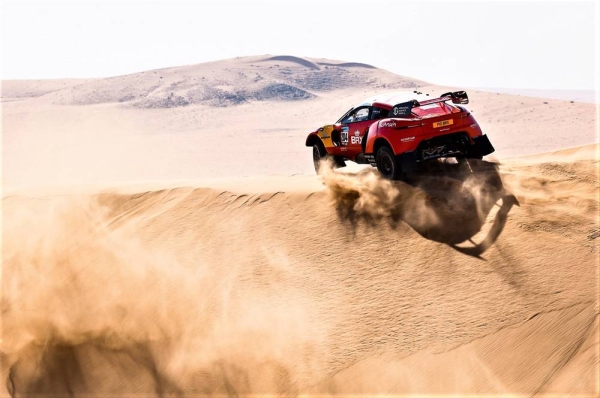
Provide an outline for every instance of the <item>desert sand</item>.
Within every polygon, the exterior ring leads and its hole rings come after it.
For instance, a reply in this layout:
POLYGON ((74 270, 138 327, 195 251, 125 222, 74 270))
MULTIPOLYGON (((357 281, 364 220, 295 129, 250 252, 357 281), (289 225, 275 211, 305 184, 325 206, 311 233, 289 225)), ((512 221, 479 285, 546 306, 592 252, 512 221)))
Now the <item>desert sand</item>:
POLYGON ((496 148, 495 154, 468 165, 435 161, 404 183, 382 180, 373 168, 355 165, 315 175, 305 136, 321 125, 334 122, 349 107, 378 92, 416 89, 437 95, 449 89, 362 64, 285 56, 254 56, 103 79, 2 82, 2 396, 242 396, 440 395, 598 396, 599 390, 599 238, 598 105, 469 90, 470 108, 496 148))

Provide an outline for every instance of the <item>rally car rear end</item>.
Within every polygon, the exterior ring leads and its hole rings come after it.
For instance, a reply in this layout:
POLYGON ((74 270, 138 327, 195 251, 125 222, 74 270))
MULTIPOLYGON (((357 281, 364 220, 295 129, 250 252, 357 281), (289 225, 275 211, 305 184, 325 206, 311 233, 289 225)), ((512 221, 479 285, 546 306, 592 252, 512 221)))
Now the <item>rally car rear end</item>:
POLYGON ((438 98, 419 101, 413 100, 394 105, 389 112, 389 117, 372 125, 367 135, 365 146, 365 156, 372 165, 377 167, 385 178, 396 178, 417 170, 419 163, 434 159, 452 157, 459 159, 479 159, 495 150, 470 112, 461 105, 469 103, 466 92, 458 91, 444 94, 438 98))
POLYGON ((453 106, 445 103, 444 99, 450 96, 455 103, 469 103, 465 92, 458 92, 461 96, 456 96, 452 93, 443 94, 440 98, 419 104, 412 112, 423 120, 420 133, 420 139, 416 149, 417 162, 442 157, 453 157, 480 158, 495 151, 486 135, 484 135, 479 125, 469 111, 460 105, 453 106))

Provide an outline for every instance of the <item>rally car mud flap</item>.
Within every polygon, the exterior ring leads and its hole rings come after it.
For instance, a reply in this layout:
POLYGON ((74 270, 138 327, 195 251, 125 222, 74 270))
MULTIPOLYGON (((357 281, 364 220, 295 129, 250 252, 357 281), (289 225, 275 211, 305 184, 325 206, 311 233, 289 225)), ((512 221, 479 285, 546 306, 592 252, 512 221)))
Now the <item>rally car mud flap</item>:
POLYGON ((494 152, 495 150, 488 138, 486 134, 473 138, 474 144, 470 146, 469 151, 469 157, 482 157, 494 152))
MULTIPOLYGON (((482 157, 494 152, 495 150, 486 135, 473 138, 474 145, 469 145, 467 157, 477 158, 482 157)), ((403 173, 413 173, 418 171, 420 162, 428 159, 419 159, 417 151, 411 151, 396 156, 396 163, 400 166, 403 173)), ((460 155, 464 156, 464 150, 456 152, 449 151, 445 153, 441 153, 437 156, 432 156, 431 158, 441 157, 441 155, 446 156, 456 156, 460 155)))

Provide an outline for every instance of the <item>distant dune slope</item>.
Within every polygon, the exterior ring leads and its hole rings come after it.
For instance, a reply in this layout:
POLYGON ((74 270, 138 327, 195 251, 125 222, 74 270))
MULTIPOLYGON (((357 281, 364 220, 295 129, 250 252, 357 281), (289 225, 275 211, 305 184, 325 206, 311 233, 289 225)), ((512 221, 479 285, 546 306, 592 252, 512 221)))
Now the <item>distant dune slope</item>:
MULTIPOLYGON (((84 81, 3 81, 2 124, 3 187, 46 185, 74 185, 147 180, 173 180, 279 174, 314 174, 310 149, 304 146, 307 134, 324 125, 333 123, 346 111, 366 98, 381 93, 421 90, 431 95, 439 95, 454 88, 434 86, 410 77, 400 76, 381 69, 340 61, 278 55, 244 57, 201 64, 148 71, 122 76, 84 81), (19 100, 4 98, 5 92, 19 100)), ((468 107, 497 150, 490 158, 501 159, 599 142, 596 129, 598 105, 473 91, 468 91, 470 101, 468 107)))
POLYGON ((528 89, 491 88, 479 88, 477 90, 522 96, 526 97, 549 98, 560 100, 577 102, 598 103, 597 98, 597 92, 593 90, 572 90, 528 89))
POLYGON ((288 56, 267 57, 244 57, 228 60, 181 67, 168 68, 103 79, 85 81, 77 85, 66 84, 32 81, 5 83, 7 96, 37 96, 49 93, 51 103, 82 105, 115 103, 140 108, 171 108, 199 104, 220 107, 238 105, 254 101, 277 100, 293 101, 312 98, 322 92, 351 87, 415 88, 420 81, 399 76, 364 64, 336 62, 321 63, 322 67, 311 59, 288 56))
POLYGON ((74 86, 82 84, 90 81, 93 79, 50 79, 46 80, 6 80, 1 82, 0 91, 2 101, 6 101, 38 97, 49 93, 61 90, 66 90, 74 86))
POLYGON ((501 167, 485 162, 472 165, 474 172, 455 164, 437 163, 410 184, 383 181, 372 171, 324 174, 324 186, 316 190, 295 177, 287 177, 295 189, 254 191, 243 188, 185 187, 124 193, 113 190, 92 195, 10 196, 3 199, 3 374, 8 391, 18 397, 36 393, 168 396, 279 394, 287 395, 410 394, 513 394, 598 395, 598 159, 596 146, 505 162, 501 167))
POLYGON ((267 58, 263 61, 286 61, 298 64, 298 65, 308 67, 314 69, 320 69, 318 65, 306 59, 293 56, 275 56, 267 58))

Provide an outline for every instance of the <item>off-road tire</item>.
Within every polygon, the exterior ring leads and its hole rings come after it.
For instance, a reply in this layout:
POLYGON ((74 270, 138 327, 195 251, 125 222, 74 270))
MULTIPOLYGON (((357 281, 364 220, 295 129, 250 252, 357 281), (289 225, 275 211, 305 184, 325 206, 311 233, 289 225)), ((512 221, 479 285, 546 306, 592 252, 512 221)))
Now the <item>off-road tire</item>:
POLYGON ((332 160, 333 167, 336 168, 345 167, 346 165, 343 157, 339 156, 332 156, 327 153, 324 146, 320 143, 313 145, 313 162, 315 169, 316 173, 319 174, 319 168, 321 163, 332 160))
POLYGON ((313 162, 316 173, 319 175, 321 162, 325 161, 327 154, 324 147, 322 145, 316 144, 312 146, 313 154, 313 162))
POLYGON ((376 160, 377 168, 382 177, 386 179, 395 180, 401 179, 403 175, 399 166, 396 161, 395 156, 392 150, 387 146, 383 146, 378 149, 376 156, 376 160))

